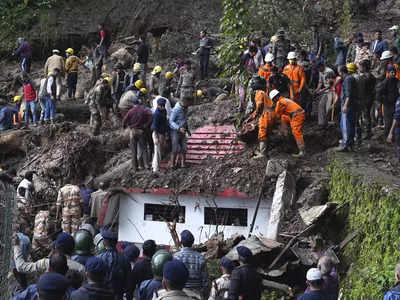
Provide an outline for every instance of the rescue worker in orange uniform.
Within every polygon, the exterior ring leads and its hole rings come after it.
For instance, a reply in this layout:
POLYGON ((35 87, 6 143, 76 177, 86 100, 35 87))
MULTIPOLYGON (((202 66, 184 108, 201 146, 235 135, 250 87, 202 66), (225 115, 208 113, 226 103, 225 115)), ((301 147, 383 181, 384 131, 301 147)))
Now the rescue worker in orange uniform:
POLYGON ((266 81, 262 81, 262 84, 256 87, 255 97, 256 109, 251 115, 249 119, 253 119, 259 117, 258 124, 259 122, 259 130, 258 134, 259 144, 259 152, 255 158, 266 158, 266 147, 267 137, 268 131, 273 125, 275 121, 275 114, 272 100, 268 96, 265 91, 266 91, 266 81))
POLYGON ((300 95, 306 83, 306 76, 303 67, 297 64, 297 57, 295 52, 289 52, 287 57, 289 61, 289 64, 285 66, 282 73, 286 75, 290 80, 294 89, 290 91, 290 98, 296 102, 297 103, 299 103, 300 99, 300 95))
POLYGON ((265 65, 261 66, 260 67, 258 71, 258 75, 265 78, 268 83, 268 81, 270 76, 272 72, 271 73, 271 68, 273 65, 274 55, 271 53, 267 53, 265 56, 265 65))
POLYGON ((281 131, 285 132, 288 124, 290 123, 291 130, 296 142, 299 149, 299 154, 293 154, 294 157, 303 157, 305 154, 305 147, 303 135, 302 131, 302 127, 305 120, 305 113, 303 109, 295 102, 289 99, 285 98, 281 96, 278 90, 273 90, 269 93, 269 97, 275 104, 275 114, 276 118, 281 118, 281 131))

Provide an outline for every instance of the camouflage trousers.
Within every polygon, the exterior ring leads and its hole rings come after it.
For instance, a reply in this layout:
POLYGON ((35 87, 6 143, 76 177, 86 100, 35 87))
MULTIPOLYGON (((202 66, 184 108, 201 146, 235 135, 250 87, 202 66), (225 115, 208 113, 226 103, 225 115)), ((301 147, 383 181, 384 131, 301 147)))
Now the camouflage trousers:
POLYGON ((77 231, 80 225, 81 221, 81 210, 80 206, 76 206, 74 207, 64 207, 62 213, 62 222, 61 226, 63 231, 72 235, 74 233, 77 231))
POLYGON ((33 238, 32 243, 32 248, 33 252, 36 252, 41 249, 49 249, 51 242, 51 241, 48 235, 49 223, 49 218, 50 216, 49 211, 46 211, 42 210, 37 213, 35 217, 34 226, 33 238))

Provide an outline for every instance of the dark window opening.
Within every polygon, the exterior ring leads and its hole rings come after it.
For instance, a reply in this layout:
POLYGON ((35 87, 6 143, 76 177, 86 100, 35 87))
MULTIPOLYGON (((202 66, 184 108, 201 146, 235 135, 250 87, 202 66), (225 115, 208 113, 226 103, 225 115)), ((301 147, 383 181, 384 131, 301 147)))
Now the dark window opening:
POLYGON ((181 206, 164 205, 156 204, 144 204, 144 220, 149 221, 173 222, 175 221, 178 223, 185 223, 185 207, 181 206))
POLYGON ((205 207, 204 216, 204 224, 209 225, 217 225, 240 226, 247 226, 248 222, 248 216, 247 209, 229 208, 219 208, 205 207))

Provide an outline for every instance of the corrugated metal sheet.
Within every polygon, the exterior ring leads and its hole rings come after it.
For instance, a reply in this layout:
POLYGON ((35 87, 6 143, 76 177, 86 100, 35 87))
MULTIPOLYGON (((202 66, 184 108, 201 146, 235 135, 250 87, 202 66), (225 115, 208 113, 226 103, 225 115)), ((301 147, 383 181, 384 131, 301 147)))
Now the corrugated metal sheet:
POLYGON ((228 154, 239 152, 243 150, 243 145, 238 141, 235 127, 232 125, 215 126, 209 125, 198 129, 192 133, 192 136, 188 138, 187 147, 186 160, 191 163, 201 163, 201 160, 208 158, 206 157, 221 158, 228 154))

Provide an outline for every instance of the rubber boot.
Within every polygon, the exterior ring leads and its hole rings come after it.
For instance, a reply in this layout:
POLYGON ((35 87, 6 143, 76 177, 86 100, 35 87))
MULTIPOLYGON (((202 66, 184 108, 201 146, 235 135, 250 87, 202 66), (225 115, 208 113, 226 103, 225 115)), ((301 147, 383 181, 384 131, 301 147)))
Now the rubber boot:
POLYGON ((305 156, 305 148, 306 147, 302 146, 300 147, 299 148, 299 153, 295 154, 292 154, 292 156, 296 158, 300 158, 305 156))
POLYGON ((260 141, 259 146, 259 153, 252 159, 257 159, 266 158, 266 142, 264 141, 260 141))

